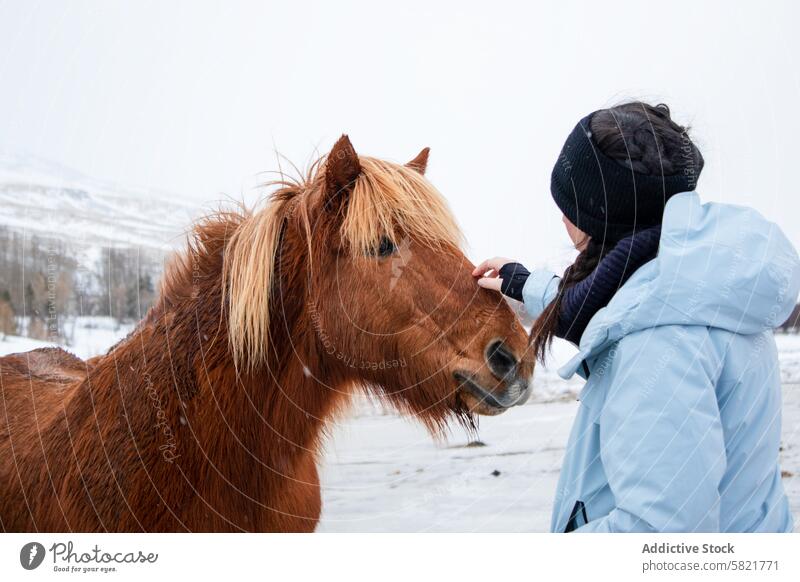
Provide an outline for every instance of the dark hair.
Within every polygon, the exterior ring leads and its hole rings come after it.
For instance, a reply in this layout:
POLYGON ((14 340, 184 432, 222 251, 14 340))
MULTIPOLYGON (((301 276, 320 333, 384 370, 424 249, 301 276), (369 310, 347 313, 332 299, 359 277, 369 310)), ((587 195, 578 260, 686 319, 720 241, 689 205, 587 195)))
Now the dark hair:
POLYGON ((625 167, 630 168, 635 172, 647 175, 670 175, 685 173, 690 177, 690 183, 696 182, 704 164, 702 154, 688 136, 689 128, 680 125, 671 120, 669 107, 664 104, 654 106, 641 102, 630 102, 597 112, 592 116, 590 127, 594 143, 607 156, 612 158, 625 167))
MULTIPOLYGON (((688 136, 688 129, 671 120, 669 107, 665 104, 653 105, 636 101, 626 103, 594 113, 590 123, 591 136, 597 148, 608 157, 639 174, 665 176, 683 173, 688 177, 690 186, 694 187, 704 164, 702 154, 688 136)), ((534 352, 539 359, 543 361, 558 327, 563 293, 590 275, 604 256, 614 247, 618 239, 606 238, 597 241, 590 238, 585 247, 566 270, 559 284, 557 296, 544 310, 534 324, 531 333, 531 340, 534 352)))

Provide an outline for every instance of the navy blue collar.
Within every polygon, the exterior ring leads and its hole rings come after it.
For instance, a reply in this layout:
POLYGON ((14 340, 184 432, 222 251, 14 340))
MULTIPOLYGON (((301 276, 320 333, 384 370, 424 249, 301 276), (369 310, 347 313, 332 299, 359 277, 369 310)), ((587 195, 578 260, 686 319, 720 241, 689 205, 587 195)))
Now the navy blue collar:
POLYGON ((585 279, 563 292, 556 335, 577 345, 586 327, 596 312, 606 306, 620 287, 624 284, 637 269, 657 256, 662 226, 658 225, 629 235, 621 239, 601 260, 593 272, 585 279))

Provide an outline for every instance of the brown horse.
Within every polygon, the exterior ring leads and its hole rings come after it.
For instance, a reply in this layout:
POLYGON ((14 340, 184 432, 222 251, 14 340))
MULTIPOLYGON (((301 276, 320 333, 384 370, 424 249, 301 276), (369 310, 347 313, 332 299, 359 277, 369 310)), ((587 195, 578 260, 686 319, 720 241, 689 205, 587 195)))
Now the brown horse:
POLYGON ((459 250, 460 234, 441 196, 424 177, 428 149, 404 166, 357 155, 345 135, 302 181, 281 182, 262 211, 218 213, 196 225, 187 252, 177 257, 165 272, 160 298, 133 333, 102 356, 84 362, 61 349, 49 348, 0 358, 0 527, 7 531, 313 531, 319 519, 321 500, 316 461, 325 426, 342 410, 356 389, 364 390, 419 418, 436 435, 454 418, 469 427, 475 414, 496 414, 526 399, 533 366, 524 332, 499 294, 478 288, 471 276, 472 266, 459 250))

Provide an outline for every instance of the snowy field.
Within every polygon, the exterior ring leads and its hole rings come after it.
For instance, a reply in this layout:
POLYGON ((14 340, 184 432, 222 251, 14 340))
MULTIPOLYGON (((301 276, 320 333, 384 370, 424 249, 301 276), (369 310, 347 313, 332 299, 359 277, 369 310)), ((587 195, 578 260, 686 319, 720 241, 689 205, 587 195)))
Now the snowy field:
MULTIPOLYGON (((85 316, 67 319, 61 326, 66 336, 70 338, 66 344, 57 344, 83 359, 104 353, 118 341, 126 336, 133 328, 134 324, 118 324, 113 318, 101 316, 85 316)), ((26 337, 0 335, 0 356, 13 353, 26 351, 55 344, 26 337)))
MULTIPOLYGON (((493 418, 481 418, 476 442, 456 426, 445 442, 435 442, 419 424, 364 402, 357 402, 350 416, 340 421, 326 443, 321 472, 323 495, 323 515, 318 530, 324 532, 347 531, 447 531, 462 532, 485 531, 548 531, 554 492, 568 434, 578 405, 575 399, 580 381, 563 382, 552 371, 539 368, 534 383, 535 396, 530 403, 493 418)), ((777 336, 784 390, 783 444, 781 454, 784 482, 795 515, 800 522, 800 336, 777 336)), ((81 318, 75 323, 73 352, 84 358, 101 353, 130 331, 129 327, 118 328, 108 318, 81 318)), ((25 338, 0 337, 0 355, 41 347, 48 344, 25 338)), ((557 362, 567 358, 571 348, 562 344, 556 351, 557 362)))

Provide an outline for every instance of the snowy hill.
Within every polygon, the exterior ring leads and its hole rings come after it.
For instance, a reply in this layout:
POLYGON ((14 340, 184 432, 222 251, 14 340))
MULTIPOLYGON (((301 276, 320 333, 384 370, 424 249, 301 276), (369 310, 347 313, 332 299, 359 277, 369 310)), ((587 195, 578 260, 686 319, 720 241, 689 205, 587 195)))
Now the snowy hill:
POLYGON ((55 236, 65 242, 78 243, 80 247, 127 246, 167 251, 183 244, 183 234, 200 211, 198 205, 172 194, 150 189, 124 186, 88 177, 73 169, 29 155, 0 152, 0 225, 11 229, 49 237, 55 236))

